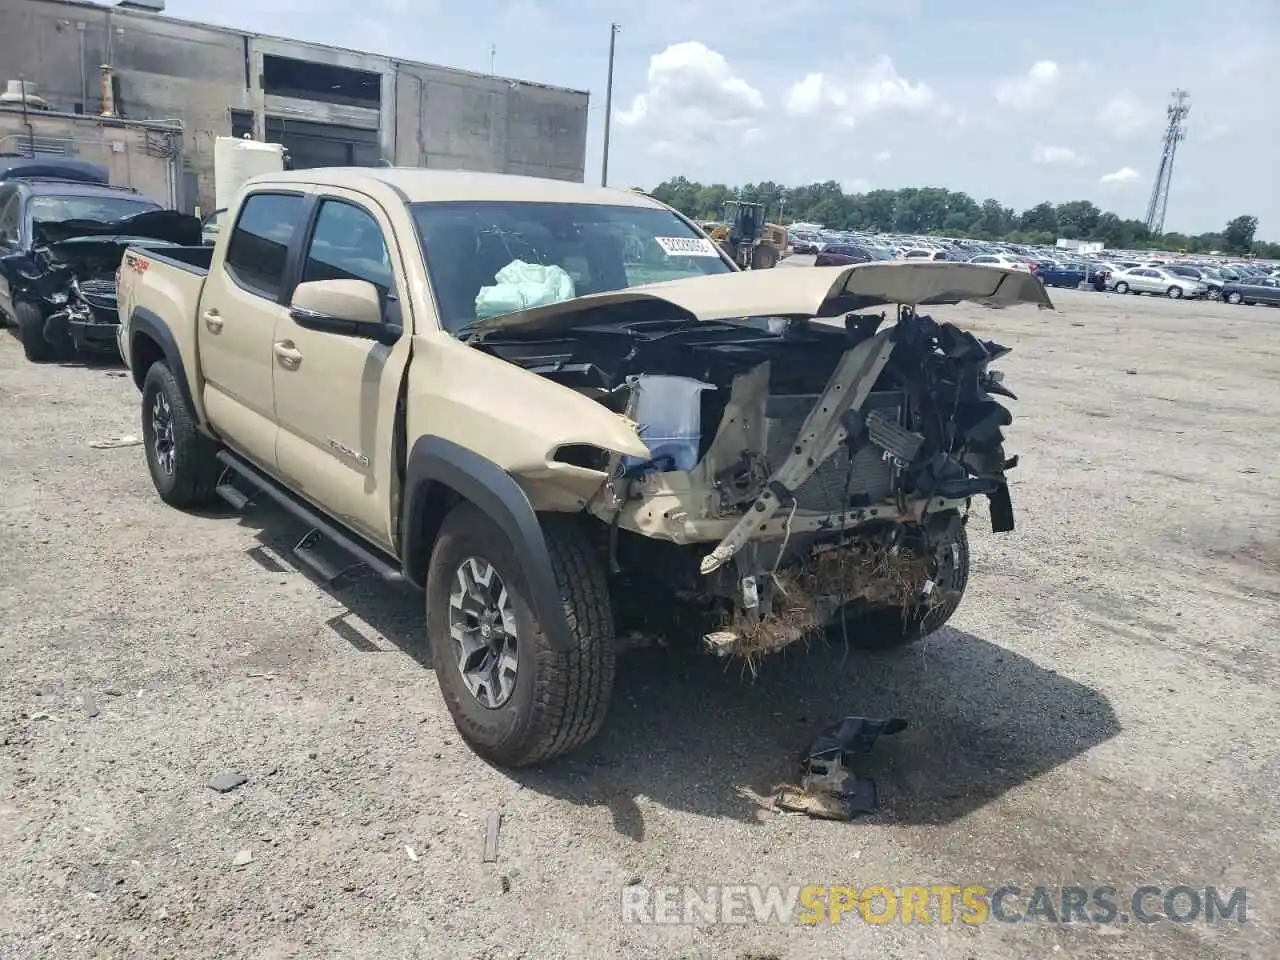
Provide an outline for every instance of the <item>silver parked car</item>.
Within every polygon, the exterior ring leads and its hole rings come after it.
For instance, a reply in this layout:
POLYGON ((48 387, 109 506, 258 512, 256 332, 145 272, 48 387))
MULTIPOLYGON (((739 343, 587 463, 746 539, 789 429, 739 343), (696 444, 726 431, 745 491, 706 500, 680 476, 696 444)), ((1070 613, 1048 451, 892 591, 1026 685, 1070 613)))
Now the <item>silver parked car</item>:
POLYGON ((1138 267, 1112 274, 1108 279, 1107 286, 1118 294, 1135 293, 1163 294, 1175 299, 1186 297, 1204 297, 1208 291, 1207 285, 1197 279, 1181 276, 1166 269, 1149 267, 1138 267))

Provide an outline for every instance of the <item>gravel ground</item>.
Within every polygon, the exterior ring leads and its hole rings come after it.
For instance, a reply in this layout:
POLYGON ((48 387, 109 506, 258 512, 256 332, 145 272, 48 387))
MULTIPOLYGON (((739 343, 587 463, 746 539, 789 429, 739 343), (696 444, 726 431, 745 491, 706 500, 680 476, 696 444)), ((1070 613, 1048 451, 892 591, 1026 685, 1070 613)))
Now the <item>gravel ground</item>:
POLYGON ((0 612, 0 957, 701 958, 1196 958, 1280 956, 1273 882, 1280 874, 1280 752, 1276 744, 1280 561, 1276 427, 1280 409, 1280 311, 1055 290, 1059 312, 938 310, 1016 348, 1001 365, 1019 396, 1010 447, 1023 456, 1013 483, 1019 530, 997 538, 975 517, 973 580, 953 626, 906 653, 842 656, 821 646, 772 659, 755 682, 717 663, 658 650, 625 657, 608 728, 586 751, 539 771, 508 774, 480 763, 458 739, 445 711, 421 641, 419 600, 365 578, 327 593, 286 559, 301 530, 276 511, 182 515, 154 496, 139 447, 95 449, 91 441, 138 432, 139 398, 130 380, 111 366, 28 366, 13 338, 0 334, 0 612), (623 926, 618 891, 626 884, 986 884, 1116 886, 1248 886, 1248 923, 866 924, 853 913, 838 925, 623 926), (769 813, 761 802, 820 726, 847 714, 908 717, 910 729, 878 744, 862 770, 881 786, 881 812, 848 824, 769 813), (482 863, 485 816, 502 814, 497 863, 482 863), (248 780, 224 795, 208 784, 228 772, 248 780))

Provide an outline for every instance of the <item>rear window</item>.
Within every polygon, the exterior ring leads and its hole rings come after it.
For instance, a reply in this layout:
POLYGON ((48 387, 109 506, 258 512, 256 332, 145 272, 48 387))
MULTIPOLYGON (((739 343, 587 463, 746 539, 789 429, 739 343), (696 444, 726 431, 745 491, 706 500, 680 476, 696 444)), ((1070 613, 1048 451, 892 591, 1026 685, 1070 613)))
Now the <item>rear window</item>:
POLYGON ((271 300, 278 300, 282 289, 289 248, 303 215, 304 199, 300 194, 253 194, 245 201, 229 242, 225 259, 225 268, 234 281, 249 292, 271 300))
POLYGON ((651 283, 733 271, 714 244, 671 211, 640 206, 518 202, 447 202, 410 205, 444 328, 456 333, 479 319, 580 296, 620 290, 651 283))

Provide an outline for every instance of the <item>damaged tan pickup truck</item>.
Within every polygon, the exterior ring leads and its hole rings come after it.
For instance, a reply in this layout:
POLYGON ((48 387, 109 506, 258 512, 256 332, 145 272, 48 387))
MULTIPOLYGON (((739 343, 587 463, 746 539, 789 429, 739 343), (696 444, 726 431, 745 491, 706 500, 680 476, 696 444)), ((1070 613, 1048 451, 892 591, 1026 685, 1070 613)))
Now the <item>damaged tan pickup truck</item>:
POLYGON ((238 508, 265 496, 304 520, 311 531, 294 552, 326 580, 342 573, 334 554, 426 591, 426 630, 440 687, 461 733, 479 753, 510 766, 539 762, 588 741, 603 724, 621 638, 648 635, 700 643, 719 655, 754 657, 819 632, 861 648, 905 643, 938 628, 954 611, 967 582, 965 519, 973 497, 988 496, 994 529, 1013 529, 1002 431, 1011 417, 993 395, 1012 396, 988 365, 1006 349, 916 312, 921 306, 965 301, 1052 306, 1033 275, 967 263, 917 262, 742 272, 686 218, 640 193, 518 177, 392 169, 321 169, 258 177, 244 186, 214 247, 128 251, 120 274, 121 347, 140 389, 147 464, 161 498, 181 508, 220 496, 238 508))

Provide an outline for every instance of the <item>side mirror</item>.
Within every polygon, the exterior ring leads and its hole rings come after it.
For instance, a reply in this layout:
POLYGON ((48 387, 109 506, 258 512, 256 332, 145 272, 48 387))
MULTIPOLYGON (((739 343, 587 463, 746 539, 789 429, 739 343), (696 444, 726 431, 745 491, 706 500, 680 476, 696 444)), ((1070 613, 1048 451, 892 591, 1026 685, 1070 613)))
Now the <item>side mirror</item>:
POLYGON ((351 279, 339 279, 299 283, 296 287, 291 300, 290 316, 299 326, 317 331, 370 339, 389 345, 397 341, 402 333, 403 328, 385 323, 382 302, 377 287, 368 281, 351 279))

